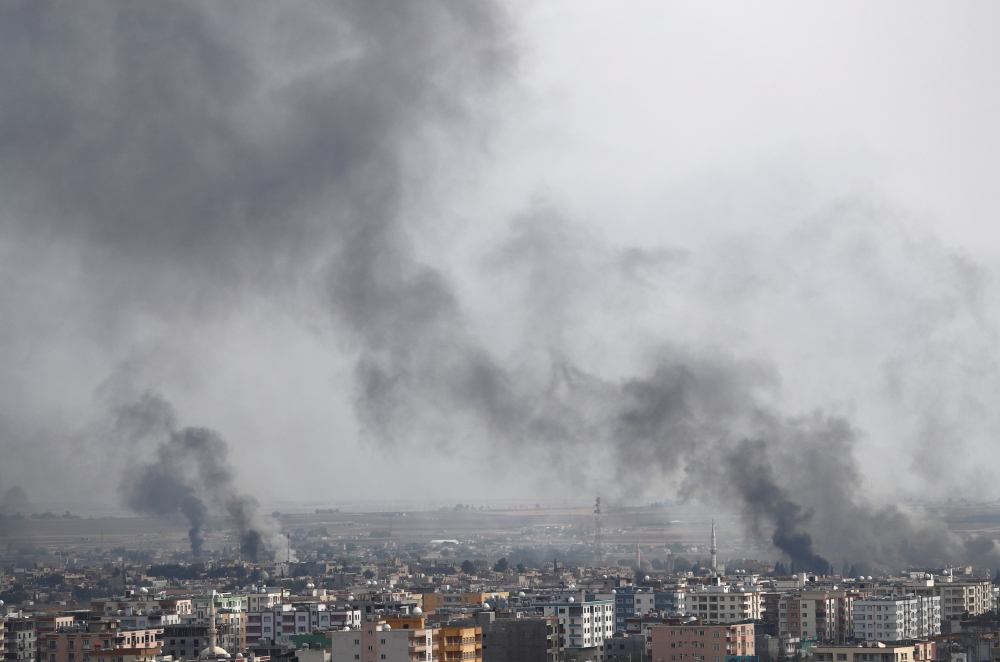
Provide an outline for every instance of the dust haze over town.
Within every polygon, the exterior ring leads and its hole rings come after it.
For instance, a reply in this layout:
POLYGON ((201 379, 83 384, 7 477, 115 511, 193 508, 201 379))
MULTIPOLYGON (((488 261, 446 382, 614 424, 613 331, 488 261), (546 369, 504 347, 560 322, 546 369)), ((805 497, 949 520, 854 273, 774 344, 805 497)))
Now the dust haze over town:
POLYGON ((12 3, 0 7, 0 551, 6 564, 131 557, 183 563, 221 557, 287 563, 385 551, 454 560, 592 563, 595 544, 594 500, 603 498, 608 561, 665 571, 678 555, 705 568, 710 522, 716 520, 724 559, 841 576, 951 567, 1000 568, 1000 488, 995 480, 1000 388, 997 144, 998 9, 983 5, 713 5, 568 3, 12 3))

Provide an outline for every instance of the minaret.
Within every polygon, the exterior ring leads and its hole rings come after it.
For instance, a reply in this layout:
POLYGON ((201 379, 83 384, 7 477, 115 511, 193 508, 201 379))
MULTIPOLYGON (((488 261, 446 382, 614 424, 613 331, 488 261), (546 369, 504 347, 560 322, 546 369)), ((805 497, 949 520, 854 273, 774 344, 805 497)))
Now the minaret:
POLYGON ((710 556, 711 560, 711 573, 713 577, 718 576, 717 555, 716 532, 713 518, 711 528, 710 556))
POLYGON ((209 622, 208 633, 209 639, 208 648, 210 655, 214 653, 217 647, 217 634, 218 632, 216 624, 216 612, 214 596, 210 594, 210 601, 208 615, 209 622))

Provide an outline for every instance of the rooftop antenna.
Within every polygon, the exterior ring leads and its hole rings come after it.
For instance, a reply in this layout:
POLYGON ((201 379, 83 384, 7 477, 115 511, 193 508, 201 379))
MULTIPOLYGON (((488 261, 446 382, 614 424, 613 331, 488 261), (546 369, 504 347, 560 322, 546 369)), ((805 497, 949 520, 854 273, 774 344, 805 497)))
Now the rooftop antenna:
POLYGON ((599 567, 603 567, 605 563, 604 546, 604 538, 602 520, 601 500, 598 493, 596 500, 595 509, 595 527, 594 550, 594 555, 595 565, 599 567))

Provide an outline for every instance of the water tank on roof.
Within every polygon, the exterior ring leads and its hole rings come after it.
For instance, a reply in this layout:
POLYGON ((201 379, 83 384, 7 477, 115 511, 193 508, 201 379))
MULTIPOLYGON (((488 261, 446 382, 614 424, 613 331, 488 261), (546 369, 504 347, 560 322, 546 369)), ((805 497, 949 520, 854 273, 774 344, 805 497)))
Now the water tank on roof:
POLYGON ((569 597, 568 602, 573 603, 571 602, 575 602, 575 598, 573 597, 569 597))
POLYGON ((384 632, 385 631, 389 631, 391 630, 391 626, 387 624, 383 627, 384 632))
POLYGON ((423 613, 421 608, 419 607, 415 607, 412 613, 415 615, 419 615, 423 613))

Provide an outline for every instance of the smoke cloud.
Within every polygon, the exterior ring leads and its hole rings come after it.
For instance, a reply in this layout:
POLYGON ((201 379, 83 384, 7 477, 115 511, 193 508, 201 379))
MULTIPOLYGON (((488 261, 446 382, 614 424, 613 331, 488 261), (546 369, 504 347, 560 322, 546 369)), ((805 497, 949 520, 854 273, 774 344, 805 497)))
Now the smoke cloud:
POLYGON ((190 524, 189 537, 192 555, 200 556, 203 551, 205 526, 211 506, 225 511, 237 529, 243 553, 251 560, 257 560, 262 551, 266 534, 274 551, 282 551, 276 526, 266 523, 260 514, 258 502, 251 496, 238 493, 233 472, 228 462, 228 444, 215 432, 206 428, 176 427, 174 409, 159 396, 147 393, 136 401, 119 407, 117 411, 117 429, 129 445, 155 447, 153 458, 125 478, 120 488, 125 504, 137 513, 153 516, 184 515, 190 524))
MULTIPOLYGON (((547 479, 670 487, 691 499, 735 507, 756 537, 769 542, 801 569, 823 571, 840 556, 890 567, 992 554, 985 542, 966 545, 941 525, 867 499, 854 453, 870 432, 828 391, 782 394, 785 376, 830 348, 808 344, 818 334, 853 340, 862 365, 877 364, 879 398, 909 423, 891 448, 916 440, 918 472, 942 437, 962 438, 984 401, 960 389, 946 397, 914 374, 960 373, 995 353, 985 277, 976 265, 931 243, 911 242, 890 219, 870 231, 871 210, 849 205, 772 237, 736 237, 695 247, 650 245, 617 247, 533 206, 514 222, 508 237, 479 254, 486 285, 471 306, 444 254, 451 228, 435 226, 439 188, 459 187, 468 147, 487 133, 518 63, 510 18, 497 4, 442 1, 413 4, 367 0, 329 4, 241 4, 11 2, 0 7, 0 85, 10 100, 0 118, 0 252, 0 324, 12 341, 1 348, 3 365, 21 366, 25 349, 67 347, 48 370, 5 371, 5 388, 30 404, 55 396, 48 408, 12 401, 4 419, 73 402, 125 362, 144 363, 151 391, 169 378, 187 386, 208 372, 199 343, 221 345, 220 330, 243 309, 274 306, 350 359, 353 409, 365 440, 411 449, 454 448, 460 438, 491 457, 535 455, 547 479), (164 363, 162 344, 189 355, 192 375, 164 363), (919 278, 898 277, 897 265, 910 266, 919 278), (837 326, 858 316, 871 327, 837 326), (831 290, 848 302, 822 299, 831 290)), ((122 499, 137 513, 188 518, 192 553, 202 553, 209 513, 224 513, 237 526, 245 559, 280 547, 255 498, 238 489, 226 442, 212 429, 181 426, 166 399, 150 393, 115 407, 116 434, 144 458, 121 485, 122 499)), ((1000 370, 976 382, 1000 394, 1000 370)))

